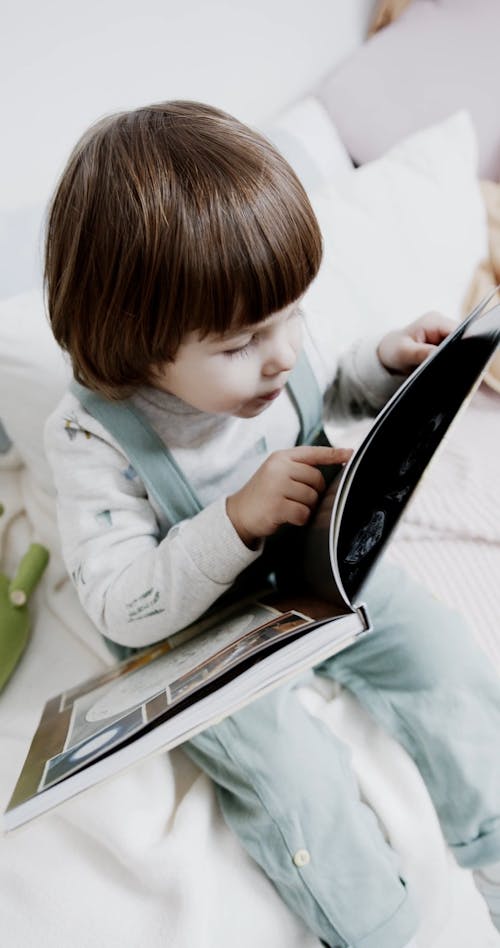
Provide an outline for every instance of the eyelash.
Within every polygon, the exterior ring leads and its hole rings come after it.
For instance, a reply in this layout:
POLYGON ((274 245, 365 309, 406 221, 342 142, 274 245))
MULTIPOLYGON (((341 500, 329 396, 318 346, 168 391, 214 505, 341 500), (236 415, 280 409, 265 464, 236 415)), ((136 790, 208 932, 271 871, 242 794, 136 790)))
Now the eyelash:
MULTIPOLYGON (((225 350, 223 354, 229 358, 244 357, 249 355, 249 350, 258 340, 259 333, 255 333, 245 345, 239 348, 229 350, 225 350)), ((296 318, 300 318, 302 315, 301 309, 297 309, 290 312, 288 319, 296 318)))
POLYGON ((224 351, 224 355, 230 358, 234 358, 239 356, 244 357, 249 355, 249 350, 255 343, 257 339, 257 334, 255 334, 248 343, 243 346, 239 348, 224 351))

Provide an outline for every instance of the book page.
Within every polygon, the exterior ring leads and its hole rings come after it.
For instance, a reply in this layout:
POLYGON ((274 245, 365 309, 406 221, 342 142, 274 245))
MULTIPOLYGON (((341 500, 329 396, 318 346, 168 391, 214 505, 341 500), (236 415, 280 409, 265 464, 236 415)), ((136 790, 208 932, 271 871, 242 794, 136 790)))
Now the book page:
POLYGON ((379 414, 365 439, 348 463, 335 494, 330 529, 330 553, 337 582, 351 602, 355 600, 361 587, 385 546, 428 465, 456 417, 467 404, 500 340, 500 305, 483 312, 484 303, 471 314, 402 385, 379 414))
POLYGON ((63 749, 46 761, 39 789, 52 785, 82 766, 86 760, 109 751, 158 718, 163 717, 172 708, 247 659, 310 624, 308 617, 296 612, 281 614, 261 603, 255 603, 252 608, 225 621, 221 626, 208 630, 174 649, 152 654, 147 662, 143 654, 137 661, 137 668, 122 667, 121 673, 101 684, 97 681, 92 688, 82 689, 68 701, 68 694, 61 695, 60 710, 66 713, 66 731, 63 749))

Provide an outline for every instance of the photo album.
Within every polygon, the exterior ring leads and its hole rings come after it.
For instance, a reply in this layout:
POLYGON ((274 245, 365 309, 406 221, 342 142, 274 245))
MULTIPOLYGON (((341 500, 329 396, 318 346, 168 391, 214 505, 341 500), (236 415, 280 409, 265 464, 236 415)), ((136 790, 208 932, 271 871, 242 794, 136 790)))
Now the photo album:
POLYGON ((232 597, 224 596, 200 621, 116 664, 97 676, 50 699, 45 706, 2 822, 7 833, 65 800, 151 754, 173 748, 284 682, 368 635, 376 635, 363 602, 363 583, 379 558, 423 474, 455 418, 475 391, 500 341, 500 305, 488 309, 492 293, 436 349, 434 353, 408 377, 376 417, 368 433, 345 466, 336 469, 307 527, 283 527, 281 538, 282 561, 272 575, 253 589, 236 587, 232 597))

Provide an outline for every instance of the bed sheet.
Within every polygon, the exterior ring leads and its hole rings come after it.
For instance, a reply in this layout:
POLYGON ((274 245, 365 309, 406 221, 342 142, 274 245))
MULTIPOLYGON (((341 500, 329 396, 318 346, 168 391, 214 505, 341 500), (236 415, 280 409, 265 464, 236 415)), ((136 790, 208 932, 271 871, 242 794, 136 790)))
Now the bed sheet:
MULTIPOLYGON (((152 948, 251 948, 313 948, 319 943, 283 905, 268 880, 251 861, 221 819, 211 782, 178 750, 149 759, 68 802, 46 816, 0 840, 0 912, 3 942, 8 948, 83 947, 109 943, 152 948)), ((500 508, 496 487, 500 481, 500 460, 496 451, 500 397, 481 390, 451 433, 404 520, 390 552, 447 601, 457 601, 473 622, 478 641, 500 668, 499 585, 488 586, 500 573, 500 508), (442 505, 443 485, 450 503, 442 505)), ((458 869, 446 847, 424 784, 408 755, 374 724, 348 692, 323 684, 323 691, 301 688, 299 698, 349 744, 362 795, 375 812, 390 842, 399 853, 403 871, 419 905, 422 921, 418 939, 419 948, 494 948, 500 941, 468 872, 458 869)), ((32 538, 46 543, 52 551, 50 566, 33 600, 34 632, 22 662, 0 698, 0 805, 6 805, 43 703, 51 695, 102 669, 105 659, 92 646, 92 633, 66 576, 59 552, 53 501, 35 488, 27 471, 5 461, 0 473, 0 497, 7 510, 0 520, 0 562, 9 573, 32 538)))

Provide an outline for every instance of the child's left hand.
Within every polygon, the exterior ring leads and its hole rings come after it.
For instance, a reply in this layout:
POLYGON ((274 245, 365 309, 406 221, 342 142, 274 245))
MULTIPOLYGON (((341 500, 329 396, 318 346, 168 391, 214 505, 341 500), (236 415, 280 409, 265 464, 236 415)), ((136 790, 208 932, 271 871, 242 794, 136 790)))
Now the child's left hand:
POLYGON ((420 364, 434 351, 436 347, 456 326, 455 322, 436 312, 429 312, 400 330, 392 331, 383 337, 377 349, 377 354, 381 363, 390 373, 407 374, 420 364))

